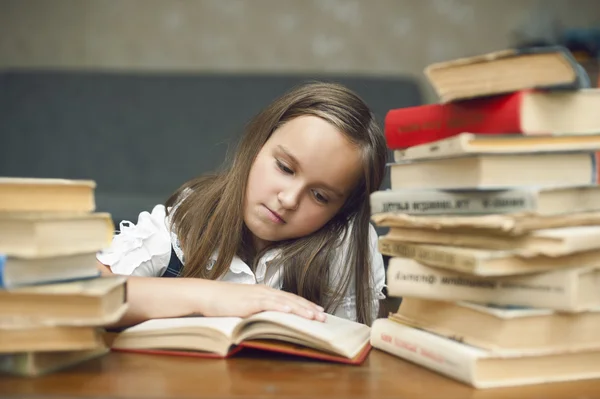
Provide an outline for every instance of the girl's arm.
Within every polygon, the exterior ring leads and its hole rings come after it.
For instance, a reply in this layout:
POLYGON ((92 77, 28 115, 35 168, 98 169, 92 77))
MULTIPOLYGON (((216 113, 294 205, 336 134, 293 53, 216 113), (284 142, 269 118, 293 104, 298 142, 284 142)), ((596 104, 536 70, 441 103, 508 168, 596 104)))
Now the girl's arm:
MULTIPOLYGON (((321 307, 301 297, 262 285, 252 285, 231 283, 194 278, 171 278, 130 276, 127 281, 127 299, 129 306, 127 313, 116 325, 121 326, 130 325, 154 318, 162 318, 186 316, 194 314, 209 316, 233 316, 244 317, 263 311, 272 310, 296 314, 309 319, 324 321, 325 316, 321 307)), ((111 274, 107 266, 99 263, 99 268, 103 274, 111 274)))

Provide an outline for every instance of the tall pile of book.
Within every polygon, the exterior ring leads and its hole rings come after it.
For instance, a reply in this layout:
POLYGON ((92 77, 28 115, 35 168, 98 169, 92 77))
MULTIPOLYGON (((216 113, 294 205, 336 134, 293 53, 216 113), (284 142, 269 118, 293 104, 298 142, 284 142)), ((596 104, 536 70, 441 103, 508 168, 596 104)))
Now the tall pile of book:
POLYGON ((372 220, 390 231, 379 240, 380 252, 391 257, 387 273, 388 295, 403 298, 398 310, 387 318, 375 320, 371 338, 372 346, 478 388, 600 378, 600 188, 597 184, 596 152, 600 149, 600 89, 585 89, 586 77, 565 48, 547 47, 522 51, 510 50, 430 65, 424 72, 441 99, 439 104, 391 110, 386 117, 385 131, 388 147, 394 150, 394 163, 390 165, 391 189, 371 194, 372 220))
POLYGON ((101 336, 101 327, 117 321, 126 311, 125 278, 118 276, 103 277, 99 275, 95 253, 109 244, 114 228, 110 214, 95 212, 95 183, 91 181, 0 177, 0 371, 22 375, 33 376, 59 369, 102 355, 108 351, 101 336))

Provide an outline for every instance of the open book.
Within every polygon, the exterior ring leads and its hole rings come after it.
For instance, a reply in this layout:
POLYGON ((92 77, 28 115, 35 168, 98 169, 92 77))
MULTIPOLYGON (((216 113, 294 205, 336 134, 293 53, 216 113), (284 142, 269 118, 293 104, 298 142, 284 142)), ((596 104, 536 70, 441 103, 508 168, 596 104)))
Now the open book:
POLYGON ((193 317, 158 319, 150 320, 124 330, 115 337, 111 345, 114 350, 122 351, 190 355, 208 357, 227 357, 246 347, 350 364, 362 364, 370 349, 370 327, 328 314, 325 322, 310 320, 291 314, 267 311, 243 319, 236 317, 193 317))

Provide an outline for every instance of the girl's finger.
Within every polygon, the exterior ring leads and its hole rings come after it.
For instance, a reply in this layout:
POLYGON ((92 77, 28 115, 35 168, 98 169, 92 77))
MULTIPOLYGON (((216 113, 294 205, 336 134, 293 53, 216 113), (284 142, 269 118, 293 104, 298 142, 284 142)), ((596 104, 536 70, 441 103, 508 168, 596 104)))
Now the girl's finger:
POLYGON ((298 304, 293 301, 283 300, 279 298, 265 298, 261 303, 263 310, 271 310, 295 314, 304 318, 312 320, 325 321, 325 316, 322 312, 310 309, 305 307, 298 304))
POLYGON ((287 301, 283 303, 291 308, 290 312, 311 320, 325 321, 325 316, 322 311, 320 311, 311 306, 312 307, 307 307, 300 304, 295 301, 287 301))
POLYGON ((304 298, 294 294, 282 291, 278 291, 286 300, 293 301, 306 308, 313 311, 322 312, 324 311, 323 307, 320 306, 304 298))

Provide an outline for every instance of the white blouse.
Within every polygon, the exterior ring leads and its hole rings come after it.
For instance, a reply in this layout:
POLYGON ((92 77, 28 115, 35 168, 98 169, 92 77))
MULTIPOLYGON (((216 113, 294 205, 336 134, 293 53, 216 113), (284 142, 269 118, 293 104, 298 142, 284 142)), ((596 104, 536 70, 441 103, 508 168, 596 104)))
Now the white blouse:
MULTIPOLYGON (((110 267, 111 271, 116 274, 139 276, 161 277, 170 262, 171 246, 180 260, 184 263, 183 254, 176 236, 169 228, 169 222, 164 205, 156 205, 151 213, 143 212, 139 214, 137 226, 127 220, 120 223, 120 234, 115 235, 110 246, 97 254, 97 260, 110 267)), ((238 257, 234 257, 227 272, 218 280, 244 284, 264 284, 280 290, 283 284, 281 271, 266 267, 267 263, 277 255, 277 249, 266 252, 257 265, 255 274, 250 267, 238 257)), ((382 290, 385 285, 385 274, 383 260, 377 248, 378 237, 374 227, 370 226, 369 236, 371 252, 373 303, 373 320, 377 317, 380 299, 385 299, 382 290)), ((356 297, 353 277, 339 307, 332 312, 337 316, 356 321, 356 297)), ((330 274, 332 282, 342 277, 345 267, 344 254, 348 253, 348 239, 339 248, 330 274)), ((207 268, 212 268, 218 254, 216 252, 207 268)))

